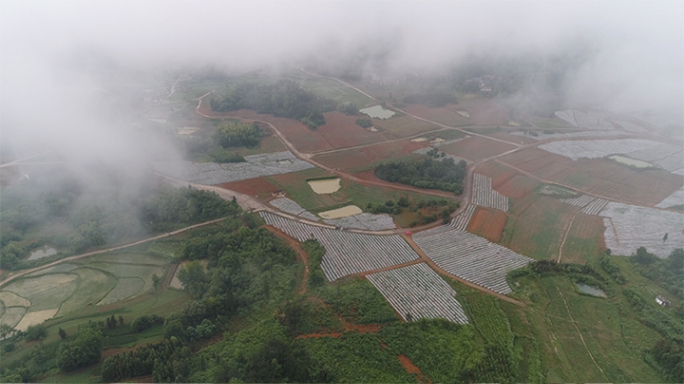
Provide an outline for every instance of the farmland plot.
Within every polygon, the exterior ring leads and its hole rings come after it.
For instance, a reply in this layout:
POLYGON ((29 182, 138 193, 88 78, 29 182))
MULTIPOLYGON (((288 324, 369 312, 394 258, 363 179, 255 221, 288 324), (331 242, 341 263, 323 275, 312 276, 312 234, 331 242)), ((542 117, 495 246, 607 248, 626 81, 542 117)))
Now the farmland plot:
POLYGON ((631 255, 640 247, 645 247, 650 252, 662 258, 669 256, 672 251, 677 248, 684 248, 684 234, 682 230, 684 226, 684 214, 669 211, 665 211, 613 202, 610 202, 600 215, 604 217, 604 223, 606 227, 604 234, 606 245, 615 255, 631 255))
POLYGON ((473 174, 473 203, 477 205, 488 207, 501 210, 505 212, 508 211, 508 198, 502 195, 498 192, 492 189, 492 179, 486 176, 479 174, 473 174))
POLYGON ((284 198, 276 198, 268 203, 284 212, 310 220, 318 222, 319 218, 309 212, 294 201, 288 198, 282 197, 284 198))
POLYGON ((605 208, 608 203, 608 201, 603 199, 597 198, 583 208, 581 212, 590 215, 597 215, 605 208))
POLYGON ((615 123, 619 124, 623 129, 630 132, 639 133, 645 133, 649 132, 647 129, 641 126, 631 122, 622 120, 615 120, 615 123))
POLYGON ((675 206, 684 205, 684 188, 681 189, 676 191, 671 195, 667 197, 657 204, 656 203, 656 207, 663 208, 667 208, 675 206))
POLYGON ((616 140, 583 140, 554 142, 541 145, 540 148, 569 158, 575 160, 582 158, 599 158, 614 154, 622 154, 638 160, 656 164, 671 172, 677 171, 684 168, 684 148, 668 144, 664 144, 649 140, 635 139, 618 139, 616 140))
POLYGON ((396 227, 392 217, 387 214, 380 214, 362 213, 357 215, 336 219, 323 220, 325 223, 345 228, 365 229, 375 231, 390 229, 395 229, 396 227))
POLYGON ((488 241, 478 236, 466 232, 453 229, 445 230, 445 226, 418 233, 413 236, 415 242, 439 267, 452 274, 496 292, 507 294, 512 292, 506 281, 507 272, 523 267, 534 260, 525 257, 497 244, 488 241))
POLYGON ((583 207, 590 203, 596 199, 592 196, 588 195, 584 195, 574 198, 569 198, 559 199, 563 202, 572 205, 580 207, 583 207))
POLYGON ((305 224, 265 212, 259 213, 265 220, 267 224, 280 229, 292 237, 302 242, 312 238, 317 239, 327 250, 320 265, 329 281, 333 281, 348 275, 374 270, 415 260, 419 257, 399 235, 385 236, 378 236, 354 233, 305 224))
POLYGON ((456 323, 466 324, 468 320, 460 304, 454 297, 456 293, 444 280, 425 263, 421 263, 401 268, 367 275, 368 280, 375 286, 404 320, 408 322, 408 314, 414 320, 443 318, 456 323))
POLYGON ((592 137, 617 136, 625 134, 618 131, 583 131, 567 133, 554 133, 550 134, 537 132, 535 136, 531 135, 526 132, 519 131, 517 132, 511 132, 512 135, 520 136, 540 141, 548 139, 564 139, 571 138, 592 137))
POLYGON ((567 122, 576 127, 598 130, 612 130, 613 126, 600 114, 593 112, 584 112, 573 110, 566 110, 562 111, 556 111, 555 116, 567 122))
POLYGON ((244 157, 245 162, 220 164, 216 163, 195 163, 187 161, 165 162, 153 163, 156 171, 181 180, 208 185, 212 185, 234 181, 249 179, 271 175, 288 173, 300 171, 315 167, 309 163, 298 159, 290 151, 248 156, 244 157))
POLYGON ((464 211, 453 219, 448 225, 459 231, 465 231, 472 217, 476 207, 475 205, 469 205, 464 211))

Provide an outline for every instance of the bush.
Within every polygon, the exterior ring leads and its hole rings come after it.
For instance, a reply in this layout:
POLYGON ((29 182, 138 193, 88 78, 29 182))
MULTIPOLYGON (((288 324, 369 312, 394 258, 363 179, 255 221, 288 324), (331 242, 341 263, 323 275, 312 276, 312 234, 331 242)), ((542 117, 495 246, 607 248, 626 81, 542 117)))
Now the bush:
POLYGON ((29 326, 24 334, 27 341, 37 340, 38 339, 42 339, 46 337, 47 333, 45 326, 41 324, 37 325, 35 325, 29 326))
POLYGON ((364 118, 359 118, 356 120, 356 124, 364 128, 368 128, 372 127, 372 122, 370 119, 364 118))
POLYGON ((100 361, 102 348, 102 337, 100 331, 92 326, 88 326, 81 329, 76 339, 72 342, 62 342, 57 351, 57 364, 60 370, 67 372, 89 365, 95 364, 100 361))

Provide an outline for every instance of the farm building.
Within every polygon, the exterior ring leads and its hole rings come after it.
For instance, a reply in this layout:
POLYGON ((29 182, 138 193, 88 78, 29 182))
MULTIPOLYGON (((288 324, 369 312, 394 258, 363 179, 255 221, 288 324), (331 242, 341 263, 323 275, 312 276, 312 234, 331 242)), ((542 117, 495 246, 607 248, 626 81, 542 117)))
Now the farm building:
POLYGON ((664 306, 668 306, 672 303, 661 295, 657 295, 655 299, 655 300, 659 305, 664 306))

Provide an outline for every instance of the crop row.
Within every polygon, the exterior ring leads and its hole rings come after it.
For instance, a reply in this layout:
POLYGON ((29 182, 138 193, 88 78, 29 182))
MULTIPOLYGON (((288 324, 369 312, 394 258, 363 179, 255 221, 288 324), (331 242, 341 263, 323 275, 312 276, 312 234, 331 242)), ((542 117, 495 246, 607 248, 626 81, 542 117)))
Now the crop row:
POLYGON ((219 164, 215 163, 195 163, 187 161, 157 162, 153 164, 156 171, 178 179, 201 184, 212 185, 228 182, 248 179, 265 176, 299 171, 315 167, 309 163, 298 159, 289 150, 275 153, 247 156, 244 162, 219 164))
POLYGON ((479 174, 473 174, 473 203, 477 205, 498 209, 507 212, 508 210, 508 198, 502 195, 498 192, 492 189, 492 179, 486 176, 479 174))
POLYGON ((476 206, 471 204, 460 214, 451 221, 449 225, 457 230, 465 231, 470 221, 475 210, 476 206))
POLYGON ((614 254, 628 256, 633 254, 637 248, 643 246, 650 252, 660 257, 667 257, 675 248, 684 248, 684 214, 680 213, 630 205, 614 202, 610 202, 600 214, 604 219, 605 229, 604 236, 606 245, 614 254))
POLYGON ((396 265, 414 260, 419 257, 399 235, 382 236, 354 233, 315 226, 302 223, 265 212, 260 212, 261 216, 265 219, 266 223, 282 230, 289 235, 302 242, 313 238, 319 241, 326 250, 321 266, 328 280, 333 281, 348 275, 359 273, 396 265))
POLYGON ((324 220, 325 223, 345 228, 352 228, 377 231, 397 228, 391 216, 387 214, 380 214, 363 213, 343 218, 324 220))
POLYGON ((608 201, 603 199, 597 198, 594 200, 589 204, 583 208, 581 212, 590 215, 597 215, 605 208, 608 203, 608 201))
POLYGON ((281 198, 276 198, 268 203, 278 209, 284 212, 310 220, 318 222, 319 218, 309 212, 294 201, 288 198, 283 197, 281 198))
POLYGON ((468 320, 460 304, 454 297, 456 293, 444 280, 425 263, 421 263, 401 268, 367 275, 368 280, 373 284, 388 301, 401 317, 406 321, 410 320, 443 318, 456 323, 466 324, 468 320))
POLYGON ((506 248, 469 233, 453 229, 445 230, 440 227, 435 229, 418 233, 413 236, 415 242, 439 267, 452 274, 499 293, 508 294, 511 290, 506 281, 506 274, 512 270, 522 267, 534 260, 518 254, 506 248))
POLYGON ((599 114, 594 112, 582 112, 574 110, 555 111, 555 115, 559 118, 566 121, 576 127, 600 130, 610 130, 614 129, 612 125, 599 114))
POLYGON ((582 196, 575 198, 569 198, 561 199, 562 202, 576 206, 583 207, 585 206, 594 200, 594 197, 589 195, 582 195, 582 196))

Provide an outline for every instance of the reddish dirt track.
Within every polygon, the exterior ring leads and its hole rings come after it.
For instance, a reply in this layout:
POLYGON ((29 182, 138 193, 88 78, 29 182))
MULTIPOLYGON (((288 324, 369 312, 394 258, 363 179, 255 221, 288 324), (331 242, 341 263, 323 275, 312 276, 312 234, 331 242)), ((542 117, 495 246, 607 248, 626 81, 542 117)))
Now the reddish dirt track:
POLYGON ((402 366, 406 371, 407 373, 415 375, 417 380, 421 383, 425 384, 432 383, 430 379, 421 372, 420 368, 413 363, 408 356, 403 354, 396 356, 400 362, 402 366))
POLYGON ((498 242, 500 239, 502 231, 506 222, 507 217, 506 213, 496 210, 492 210, 478 207, 474 213, 468 227, 468 231, 475 234, 483 237, 493 242, 498 242))
POLYGON ((308 255, 301 247, 300 243, 286 234, 282 231, 274 227, 265 224, 265 228, 266 228, 280 238, 286 241, 290 247, 291 247, 297 252, 299 259, 303 262, 305 266, 304 275, 303 275, 300 289, 299 293, 302 294, 306 293, 307 289, 309 272, 308 255))
POLYGON ((478 161, 517 148, 512 144, 508 144, 483 138, 476 136, 470 136, 472 137, 439 147, 441 151, 472 161, 478 161))

